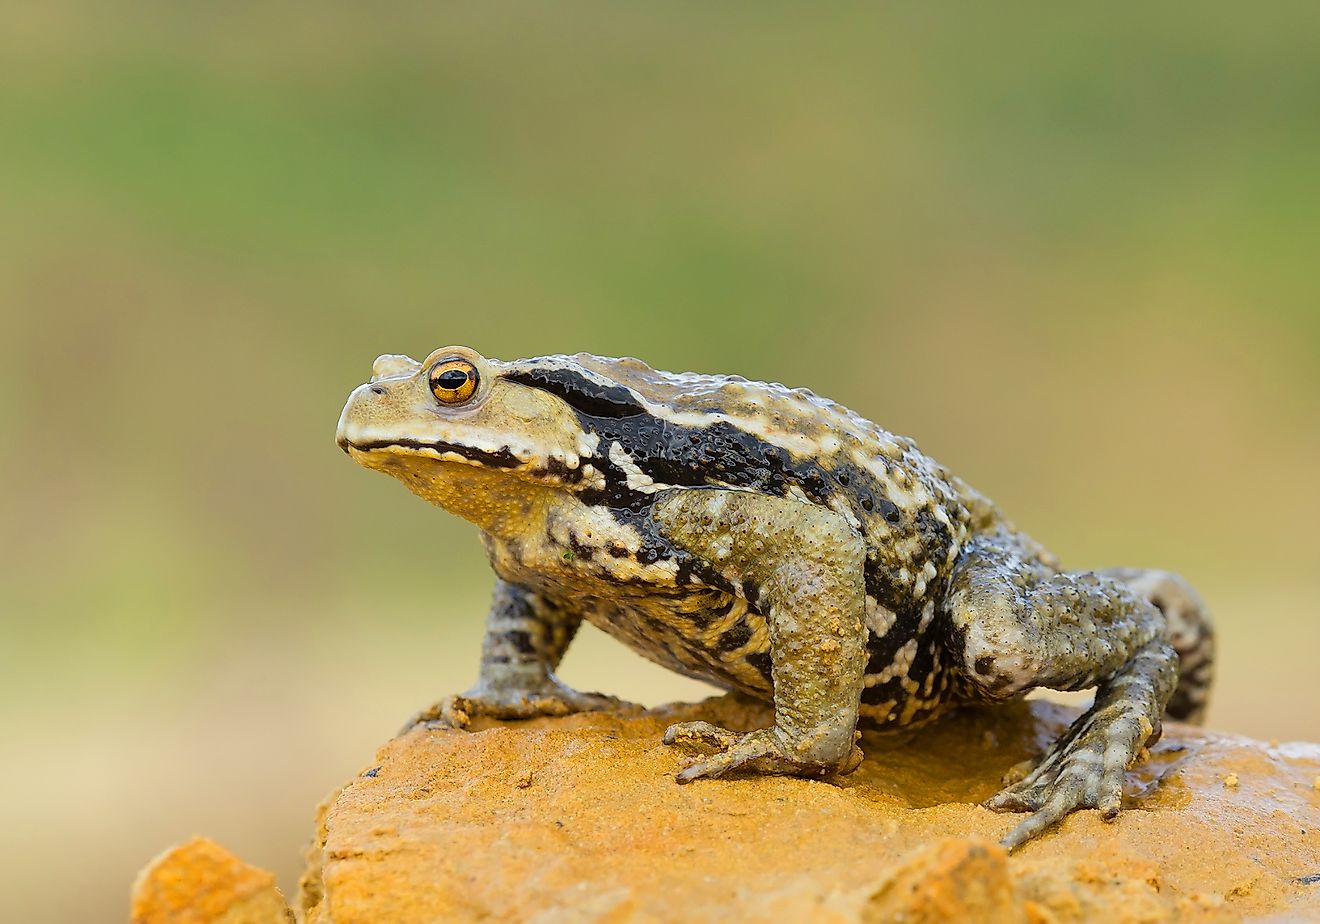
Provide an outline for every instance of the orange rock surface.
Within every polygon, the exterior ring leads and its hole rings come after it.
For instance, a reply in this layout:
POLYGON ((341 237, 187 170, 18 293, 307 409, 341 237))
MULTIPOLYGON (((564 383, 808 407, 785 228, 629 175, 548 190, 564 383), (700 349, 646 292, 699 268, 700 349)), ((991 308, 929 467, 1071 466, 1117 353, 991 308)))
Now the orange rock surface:
POLYGON ((249 866, 206 838, 198 838, 166 851, 143 870, 133 888, 130 911, 132 924, 291 924, 294 918, 270 873, 249 866))
POLYGON ((1320 745, 1271 745, 1170 724, 1148 761, 1130 775, 1130 805, 1115 822, 1105 823, 1096 812, 1075 813, 1057 830, 1008 857, 995 842, 1020 819, 980 808, 1009 767, 1040 753, 1076 712, 1040 702, 963 713, 923 731, 864 739, 867 760, 857 772, 837 782, 748 777, 674 784, 685 758, 659 741, 669 722, 701 719, 739 729, 769 723, 767 710, 728 697, 640 714, 595 714, 453 731, 415 730, 381 748, 372 764, 323 804, 298 902, 308 924, 501 920, 566 921, 926 921, 963 920, 1031 922, 1277 919, 1320 920, 1320 745))

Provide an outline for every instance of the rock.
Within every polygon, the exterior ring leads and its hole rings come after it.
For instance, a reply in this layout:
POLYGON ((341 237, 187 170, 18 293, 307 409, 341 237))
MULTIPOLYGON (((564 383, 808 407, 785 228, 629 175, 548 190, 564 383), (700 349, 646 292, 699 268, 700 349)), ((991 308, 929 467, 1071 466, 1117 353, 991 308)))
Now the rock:
POLYGON ((247 865, 207 838, 197 838, 182 845, 174 847, 154 859, 140 874, 133 887, 131 901, 131 921, 135 924, 291 924, 294 918, 271 874, 247 865))
POLYGON ((1093 811, 1074 814, 1054 832, 1008 856, 996 843, 1021 817, 995 814, 979 806, 1010 767, 1039 753, 1077 713, 1040 701, 966 712, 906 736, 866 736, 867 759, 857 772, 836 782, 754 777, 674 783, 685 758, 659 742, 668 723, 698 719, 745 730, 770 721, 766 708, 726 697, 638 714, 590 714, 457 731, 414 730, 382 747, 369 767, 324 803, 298 900, 308 924, 500 920, 617 922, 730 920, 905 921, 985 920, 1018 922, 1228 920, 1269 915, 1320 919, 1320 795, 1312 785, 1320 767, 1320 745, 1274 746, 1170 723, 1148 761, 1130 774, 1130 807, 1110 824, 1093 811))

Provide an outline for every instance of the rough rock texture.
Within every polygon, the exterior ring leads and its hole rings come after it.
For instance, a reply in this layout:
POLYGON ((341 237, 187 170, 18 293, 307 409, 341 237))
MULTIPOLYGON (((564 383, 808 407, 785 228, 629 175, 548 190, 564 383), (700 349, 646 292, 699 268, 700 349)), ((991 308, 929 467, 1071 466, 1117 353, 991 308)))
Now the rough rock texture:
POLYGON ((769 712, 729 697, 635 715, 597 714, 455 731, 414 731, 382 747, 371 766, 323 804, 299 901, 308 924, 498 920, 563 921, 941 921, 951 919, 1030 922, 1278 919, 1320 921, 1320 745, 1271 745, 1170 724, 1149 761, 1129 776, 1130 807, 1112 824, 1087 811, 1009 857, 995 843, 1020 817, 997 815, 975 804, 992 794, 1009 767, 1042 751, 1076 713, 1044 702, 967 712, 924 731, 865 739, 868 761, 838 784, 782 778, 735 778, 676 785, 673 778, 685 759, 659 741, 670 722, 703 719, 738 729, 767 724, 769 712))
POLYGON ((133 887, 131 902, 132 924, 291 924, 294 918, 270 873, 246 865, 210 840, 198 838, 162 853, 142 871, 133 887))

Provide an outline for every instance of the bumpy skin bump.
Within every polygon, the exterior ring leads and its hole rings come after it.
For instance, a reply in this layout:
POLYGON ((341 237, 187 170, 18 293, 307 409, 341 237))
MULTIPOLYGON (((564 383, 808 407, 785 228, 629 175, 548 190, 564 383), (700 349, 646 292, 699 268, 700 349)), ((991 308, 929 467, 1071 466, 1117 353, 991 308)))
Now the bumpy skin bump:
POLYGON ((1032 813, 1003 842, 1015 848, 1082 807, 1113 817, 1121 806, 1124 773, 1158 732, 1162 715, 1198 720, 1204 713, 1213 660, 1213 636, 1202 602, 1180 577, 1156 570, 1064 571, 1051 555, 1014 527, 991 502, 903 438, 812 392, 728 376, 664 373, 635 360, 579 355, 499 362, 464 347, 446 347, 419 363, 403 355, 378 358, 370 382, 353 391, 340 419, 338 443, 355 461, 398 479, 415 493, 478 526, 497 580, 477 685, 426 710, 416 720, 462 726, 476 713, 511 719, 614 706, 617 700, 568 690, 553 673, 583 618, 664 667, 775 703, 775 726, 741 735, 698 722, 672 727, 665 742, 705 755, 677 774, 681 781, 739 771, 813 775, 845 772, 858 762, 854 725, 899 729, 926 722, 961 704, 1005 701, 1037 687, 1097 690, 1095 703, 1034 767, 987 803, 994 809, 1032 813), (433 393, 429 373, 438 368, 470 369, 476 388, 433 393))

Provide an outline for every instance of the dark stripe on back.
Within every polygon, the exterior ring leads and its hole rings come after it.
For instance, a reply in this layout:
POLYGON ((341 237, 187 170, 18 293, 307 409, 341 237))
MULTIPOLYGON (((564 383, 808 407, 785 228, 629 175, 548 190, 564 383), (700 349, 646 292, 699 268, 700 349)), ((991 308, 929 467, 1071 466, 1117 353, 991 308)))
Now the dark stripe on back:
POLYGON ((826 504, 836 485, 825 470, 812 459, 794 460, 788 451, 720 420, 705 427, 691 427, 673 423, 647 414, 621 418, 603 418, 580 414, 581 425, 601 437, 600 459, 592 461, 605 475, 608 487, 583 501, 625 507, 649 503, 651 496, 628 489, 626 475, 607 459, 611 444, 618 441, 642 471, 656 483, 684 487, 727 486, 753 490, 779 497, 786 496, 789 486, 798 486, 812 503, 826 504))
POLYGON ((646 410, 629 389, 618 385, 604 385, 572 370, 532 368, 502 373, 506 379, 551 393, 563 400, 580 413, 599 418, 623 418, 645 414, 646 410))
POLYGON ((562 399, 576 412, 583 430, 598 434, 602 444, 593 463, 607 478, 607 488, 583 496, 584 503, 603 503, 613 507, 635 509, 649 505, 652 496, 628 489, 626 475, 608 460, 609 446, 618 441, 642 471, 658 483, 686 487, 721 485, 757 490, 783 497, 790 485, 797 485, 813 502, 826 503, 837 485, 827 472, 812 459, 794 460, 788 451, 722 420, 703 427, 679 425, 649 414, 631 390, 619 385, 604 384, 570 368, 535 368, 513 369, 502 373, 507 380, 543 390, 562 399))

